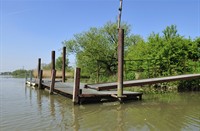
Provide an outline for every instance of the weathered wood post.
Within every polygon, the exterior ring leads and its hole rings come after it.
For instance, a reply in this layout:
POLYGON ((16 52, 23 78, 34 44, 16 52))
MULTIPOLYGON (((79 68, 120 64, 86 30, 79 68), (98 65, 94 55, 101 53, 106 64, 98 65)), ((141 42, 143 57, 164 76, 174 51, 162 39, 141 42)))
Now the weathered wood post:
POLYGON ((80 73, 81 69, 80 68, 76 68, 75 70, 74 77, 74 82, 73 95, 73 99, 72 100, 74 104, 78 104, 79 102, 80 88, 80 73))
POLYGON ((55 70, 55 51, 52 51, 51 54, 51 71, 54 70, 55 70))
POLYGON ((42 80, 43 74, 43 70, 40 70, 39 77, 38 88, 41 89, 42 89, 42 80))
POLYGON ((38 72, 37 78, 39 79, 40 72, 41 68, 41 58, 38 58, 38 63, 37 74, 38 72))
POLYGON ((52 96, 54 90, 55 82, 56 74, 56 70, 52 70, 51 83, 49 92, 52 96))
POLYGON ((32 82, 32 69, 30 72, 30 82, 32 82))
POLYGON ((66 47, 63 47, 63 51, 62 64, 62 82, 65 82, 65 76, 66 62, 66 47))
POLYGON ((118 37, 118 80, 117 93, 117 97, 119 98, 123 96, 123 74, 124 58, 124 29, 119 28, 118 37))

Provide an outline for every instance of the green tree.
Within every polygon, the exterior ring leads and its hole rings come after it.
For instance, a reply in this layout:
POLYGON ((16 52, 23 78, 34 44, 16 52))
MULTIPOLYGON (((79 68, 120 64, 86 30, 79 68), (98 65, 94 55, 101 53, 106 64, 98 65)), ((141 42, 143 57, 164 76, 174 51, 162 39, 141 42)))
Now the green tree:
MULTIPOLYGON (((63 64, 62 56, 59 56, 56 60, 55 67, 56 65, 56 70, 62 70, 62 62, 63 64)), ((66 59, 66 63, 65 68, 69 67, 68 66, 69 61, 70 60, 66 59)))
POLYGON ((128 65, 128 67, 133 67, 137 65, 139 62, 139 65, 143 67, 148 66, 145 64, 148 64, 149 68, 159 68, 159 69, 155 71, 160 75, 168 73, 177 74, 182 74, 186 71, 191 71, 191 69, 190 68, 186 68, 186 63, 190 60, 198 60, 200 55, 199 53, 200 48, 199 47, 200 39, 198 38, 193 41, 193 40, 185 38, 182 36, 178 34, 178 31, 175 25, 170 25, 172 26, 168 26, 163 30, 162 35, 153 33, 149 36, 146 42, 142 41, 137 44, 131 45, 128 49, 127 59, 141 59, 141 60, 145 59, 149 59, 150 63, 137 61, 131 65, 128 65), (159 59, 163 59, 169 61, 167 62, 163 62, 163 60, 159 60, 159 59))
MULTIPOLYGON (((102 27, 98 28, 90 28, 89 31, 74 35, 74 38, 70 40, 62 42, 66 47, 68 52, 74 53, 76 56, 77 62, 77 66, 81 68, 82 68, 82 73, 91 77, 96 76, 97 72, 100 72, 107 76, 115 75, 117 71, 117 52, 118 34, 117 23, 109 22, 102 27)), ((132 35, 130 35, 130 26, 125 23, 121 26, 125 29, 125 50, 127 50, 129 45, 131 44, 130 41, 135 37, 132 35)), ((135 43, 137 42, 136 40, 135 43)))

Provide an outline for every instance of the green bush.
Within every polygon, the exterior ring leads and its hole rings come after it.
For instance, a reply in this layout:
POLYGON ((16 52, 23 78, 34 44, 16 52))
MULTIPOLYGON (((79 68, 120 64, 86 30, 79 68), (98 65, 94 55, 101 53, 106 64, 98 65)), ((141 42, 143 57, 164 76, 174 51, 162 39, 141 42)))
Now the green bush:
POLYGON ((192 80, 188 80, 180 81, 178 85, 178 90, 179 92, 188 91, 200 91, 200 79, 194 79, 192 80))

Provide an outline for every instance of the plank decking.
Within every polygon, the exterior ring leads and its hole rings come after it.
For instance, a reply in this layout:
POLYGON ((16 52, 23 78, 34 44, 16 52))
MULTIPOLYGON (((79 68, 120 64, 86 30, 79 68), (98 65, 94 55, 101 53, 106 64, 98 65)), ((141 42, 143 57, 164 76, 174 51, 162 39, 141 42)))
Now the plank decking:
MULTIPOLYGON (((112 101, 119 100, 112 96, 117 95, 117 90, 98 91, 93 89, 85 88, 85 84, 80 83, 81 94, 79 95, 80 103, 82 103, 95 101, 112 101)), ((54 92, 62 95, 72 99, 73 95, 73 83, 65 83, 57 81, 55 84, 54 92)), ((135 92, 125 91, 123 92, 126 97, 125 96, 124 100, 128 100, 133 99, 133 100, 137 99, 141 100, 142 98, 142 94, 144 93, 139 92, 135 92)), ((42 85, 45 89, 50 90, 50 87, 51 81, 46 80, 45 82, 45 79, 42 83, 42 85)), ((29 81, 28 83, 30 83, 29 81)), ((33 81, 32 83, 34 83, 33 81)))

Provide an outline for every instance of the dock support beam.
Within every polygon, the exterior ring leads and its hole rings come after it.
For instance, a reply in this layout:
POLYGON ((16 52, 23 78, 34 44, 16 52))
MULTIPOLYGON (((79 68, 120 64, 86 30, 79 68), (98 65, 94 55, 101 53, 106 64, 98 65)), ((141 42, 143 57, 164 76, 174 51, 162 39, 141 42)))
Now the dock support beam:
POLYGON ((38 88, 41 89, 42 89, 42 80, 43 74, 43 70, 40 70, 39 77, 38 88))
POLYGON ((117 92, 117 96, 120 100, 121 97, 123 97, 123 74, 124 58, 124 29, 119 28, 118 37, 118 81, 117 92))
POLYGON ((41 67, 41 58, 38 58, 38 66, 37 70, 38 74, 37 78, 39 79, 41 67))
POLYGON ((55 51, 52 51, 51 56, 51 70, 55 70, 55 51))
POLYGON ((55 82, 56 74, 56 70, 52 70, 51 82, 50 89, 49 93, 52 95, 54 90, 55 82))
POLYGON ((73 95, 73 99, 72 100, 74 104, 78 104, 79 102, 80 88, 80 73, 81 69, 80 68, 76 68, 74 75, 75 75, 74 78, 74 84, 73 95))
POLYGON ((65 82, 65 76, 66 62, 66 47, 63 47, 63 51, 62 64, 62 82, 65 82))

